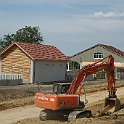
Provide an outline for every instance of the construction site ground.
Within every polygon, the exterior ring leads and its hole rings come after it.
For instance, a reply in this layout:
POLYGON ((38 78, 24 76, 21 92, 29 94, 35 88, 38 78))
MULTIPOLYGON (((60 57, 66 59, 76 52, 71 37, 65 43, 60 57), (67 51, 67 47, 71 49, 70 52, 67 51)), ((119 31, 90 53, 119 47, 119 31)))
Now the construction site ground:
MULTIPOLYGON (((50 124, 48 123, 55 124, 73 124, 71 123, 79 124, 98 124, 105 123, 105 122, 109 124, 123 124, 124 122, 124 80, 120 81, 116 81, 117 91, 117 95, 121 102, 122 106, 121 110, 111 115, 107 116, 103 116, 99 117, 98 115, 101 110, 103 109, 104 103, 104 98, 108 95, 107 90, 107 83, 104 81, 106 80, 101 80, 97 81, 93 81, 85 83, 85 88, 86 88, 88 104, 87 103, 86 108, 92 109, 93 117, 89 118, 78 119, 71 122, 68 122, 64 120, 54 120, 40 121, 38 117, 41 109, 34 106, 34 94, 39 90, 43 92, 44 91, 48 91, 52 90, 52 86, 50 85, 42 85, 39 87, 38 87, 35 85, 29 85, 5 87, 0 87, 0 124, 12 124, 10 123, 19 124, 50 124)), ((81 99, 84 100, 84 95, 83 96, 82 94, 81 99)))

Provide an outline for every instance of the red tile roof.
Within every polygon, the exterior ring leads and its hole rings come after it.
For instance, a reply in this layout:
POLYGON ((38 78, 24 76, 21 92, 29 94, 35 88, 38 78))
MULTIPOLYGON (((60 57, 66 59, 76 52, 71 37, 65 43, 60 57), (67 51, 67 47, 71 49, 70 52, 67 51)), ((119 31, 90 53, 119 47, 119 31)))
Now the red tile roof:
POLYGON ((80 54, 94 48, 98 46, 102 47, 107 50, 119 56, 124 58, 124 52, 112 46, 102 44, 98 44, 85 50, 74 55, 70 57, 70 58, 80 54))
POLYGON ((53 46, 40 44, 27 43, 23 42, 16 42, 12 45, 10 46, 16 45, 21 49, 29 56, 34 60, 51 60, 60 61, 58 60, 63 61, 68 61, 69 59, 68 57, 63 54, 60 50, 53 46))
POLYGON ((115 54, 116 54, 121 57, 124 57, 124 52, 112 46, 107 45, 99 44, 101 46, 105 49, 110 51, 114 53, 115 54))

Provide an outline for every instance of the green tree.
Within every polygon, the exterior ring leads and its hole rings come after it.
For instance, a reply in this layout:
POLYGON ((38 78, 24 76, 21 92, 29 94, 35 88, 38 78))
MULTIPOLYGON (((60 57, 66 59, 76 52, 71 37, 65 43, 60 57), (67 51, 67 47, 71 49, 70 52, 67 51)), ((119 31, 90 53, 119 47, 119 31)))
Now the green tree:
POLYGON ((43 38, 40 32, 40 31, 39 27, 34 27, 28 26, 30 27, 26 26, 23 28, 18 30, 18 32, 17 30, 15 34, 12 34, 4 35, 2 39, 0 39, 0 48, 4 49, 5 48, 11 44, 15 42, 25 42, 32 43, 41 44, 43 42, 43 38))

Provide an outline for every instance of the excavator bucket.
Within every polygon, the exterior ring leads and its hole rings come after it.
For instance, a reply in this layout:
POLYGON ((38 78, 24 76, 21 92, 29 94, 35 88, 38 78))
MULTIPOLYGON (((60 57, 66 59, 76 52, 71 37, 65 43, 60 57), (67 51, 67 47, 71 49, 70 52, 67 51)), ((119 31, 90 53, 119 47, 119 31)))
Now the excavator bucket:
POLYGON ((121 106, 121 104, 118 98, 112 98, 106 97, 105 100, 105 104, 104 108, 101 113, 101 115, 114 113, 115 112, 120 110, 121 106))

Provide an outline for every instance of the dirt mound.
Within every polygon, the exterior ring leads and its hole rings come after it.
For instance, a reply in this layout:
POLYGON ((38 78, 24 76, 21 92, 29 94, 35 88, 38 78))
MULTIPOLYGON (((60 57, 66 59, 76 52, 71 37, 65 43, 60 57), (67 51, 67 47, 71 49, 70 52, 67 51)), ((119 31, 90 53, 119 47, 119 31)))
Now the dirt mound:
POLYGON ((0 86, 0 111, 2 110, 9 109, 21 106, 30 105, 34 104, 34 96, 36 92, 40 91, 44 92, 42 91, 50 91, 52 88, 52 86, 48 85, 50 86, 43 85, 45 86, 39 86, 39 87, 36 85, 19 85, 17 86, 0 86))
POLYGON ((29 97, 27 98, 19 99, 15 99, 13 100, 0 102, 0 111, 3 110, 9 109, 22 106, 34 104, 34 98, 33 97, 29 97))
POLYGON ((0 86, 0 102, 3 101, 9 101, 15 99, 19 99, 26 98, 32 96, 34 96, 36 92, 38 92, 40 88, 40 91, 47 91, 52 89, 52 86, 44 86, 46 85, 42 86, 39 86, 39 87, 36 85, 19 85, 17 86, 0 86))
MULTIPOLYGON (((0 110, 3 110, 12 108, 16 107, 21 106, 32 104, 34 103, 34 101, 33 97, 36 92, 41 91, 39 92, 44 92, 51 91, 52 89, 52 85, 40 85, 38 88, 38 85, 20 85, 18 86, 0 86, 0 110)), ((89 81, 84 83, 84 87, 85 87, 87 93, 90 93, 98 91, 105 90, 107 89, 107 85, 106 80, 101 80, 97 81, 89 81)), ((120 87, 124 86, 124 82, 123 80, 121 81, 116 81, 116 87, 120 87)))
MULTIPOLYGON (((19 99, 26 98, 30 96, 34 96, 36 92, 40 91, 41 92, 45 92, 50 91, 48 92, 52 91, 52 85, 39 85, 39 88, 38 85, 19 85, 17 86, 0 86, 0 102, 3 101, 9 101, 15 99, 19 99)), ((90 93, 103 90, 107 90, 107 85, 109 84, 105 83, 107 81, 105 80, 100 80, 98 81, 89 81, 84 83, 84 88, 85 88, 87 93, 90 93)), ((117 88, 120 87, 124 86, 124 81, 116 81, 116 86, 117 88)))
MULTIPOLYGON (((84 88, 86 89, 86 93, 91 93, 99 91, 106 90, 108 89, 108 83, 107 85, 106 80, 100 80, 96 81, 88 81, 85 83, 84 84, 84 88)), ((123 87, 124 87, 124 80, 123 80, 116 81, 116 85, 115 83, 116 87, 116 88, 123 87)))

